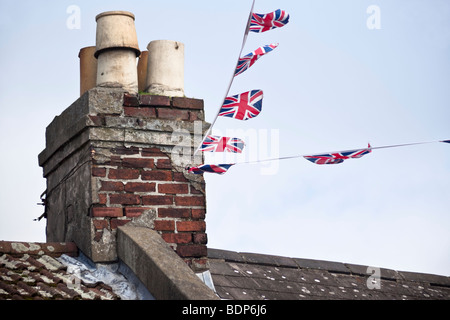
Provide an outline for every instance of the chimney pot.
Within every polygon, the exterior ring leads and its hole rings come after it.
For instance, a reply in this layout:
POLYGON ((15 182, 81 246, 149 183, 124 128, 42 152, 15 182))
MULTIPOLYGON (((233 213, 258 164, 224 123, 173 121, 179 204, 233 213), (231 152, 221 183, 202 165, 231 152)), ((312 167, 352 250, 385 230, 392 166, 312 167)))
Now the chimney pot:
POLYGON ((96 49, 95 56, 98 60, 97 76, 96 85, 101 87, 116 88, 122 88, 130 93, 134 94, 138 93, 138 79, 136 63, 136 59, 141 53, 138 46, 137 37, 134 22, 134 14, 124 11, 108 11, 100 14, 96 16, 97 25, 96 36, 96 49))
POLYGON ((114 48, 127 48, 133 50, 138 57, 140 53, 137 39, 137 35, 134 22, 136 17, 132 13, 125 11, 109 11, 101 13, 96 16, 97 27, 96 34, 96 51, 95 56, 97 59, 102 51, 114 48))
POLYGON ((95 87, 96 86, 97 68, 97 60, 94 56, 96 50, 96 46, 90 46, 81 49, 78 56, 80 60, 80 96, 84 94, 87 91, 95 87))
POLYGON ((178 41, 166 40, 156 40, 149 43, 147 47, 148 51, 148 59, 146 87, 146 92, 159 95, 178 97, 184 97, 184 44, 178 41))
POLYGON ((138 60, 137 71, 138 69, 138 86, 139 92, 144 92, 146 88, 147 67, 148 65, 148 51, 142 51, 142 52, 138 60))

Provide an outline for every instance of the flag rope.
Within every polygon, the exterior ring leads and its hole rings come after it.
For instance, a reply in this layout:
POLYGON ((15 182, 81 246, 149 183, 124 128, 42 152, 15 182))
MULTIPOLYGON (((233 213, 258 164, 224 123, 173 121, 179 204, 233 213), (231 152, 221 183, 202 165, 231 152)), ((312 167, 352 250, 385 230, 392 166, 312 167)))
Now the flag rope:
MULTIPOLYGON (((249 164, 263 162, 282 160, 288 159, 299 158, 307 156, 314 154, 324 154, 343 153, 356 150, 358 149, 348 149, 350 150, 345 150, 329 152, 311 153, 299 155, 289 156, 276 158, 259 160, 240 162, 234 164, 234 165, 243 164, 249 164)), ((442 142, 450 143, 450 140, 434 140, 436 141, 420 142, 408 143, 404 144, 390 145, 375 147, 370 147, 370 150, 391 148, 408 146, 425 144, 429 144, 433 143, 442 142)))
MULTIPOLYGON (((450 143, 450 140, 439 140, 437 141, 419 142, 373 147, 368 143, 368 148, 310 154, 298 155, 259 160, 247 161, 229 164, 225 164, 213 165, 205 164, 193 167, 186 167, 187 171, 197 174, 201 174, 205 172, 211 172, 223 174, 233 165, 265 162, 299 158, 303 157, 308 160, 316 164, 335 164, 342 163, 344 160, 360 158, 373 150, 408 146, 426 144, 438 142, 450 143)), ((265 15, 253 14, 255 0, 253 0, 250 11, 241 46, 238 58, 222 102, 213 120, 203 136, 202 140, 194 152, 194 158, 200 150, 204 151, 203 146, 205 142, 212 130, 227 100, 231 87, 236 76, 250 67, 253 64, 251 63, 242 71, 238 70, 241 60, 242 53, 244 48, 250 31, 259 32, 265 32, 264 28, 268 26, 271 31, 275 24, 262 22, 258 21, 259 18, 264 19, 265 15), (258 16, 253 19, 255 15, 258 16)), ((288 22, 289 15, 285 16, 285 12, 278 9, 269 15, 276 15, 280 18, 281 27, 288 22)), ((257 49, 254 53, 248 55, 255 54, 259 50, 264 53, 267 47, 270 53, 277 45, 272 44, 257 49)), ((257 59, 260 57, 257 55, 257 59)))
MULTIPOLYGON (((305 157, 315 154, 315 155, 324 154, 346 153, 347 152, 356 151, 359 149, 353 149, 349 150, 344 150, 331 152, 311 153, 306 154, 289 156, 274 158, 248 161, 232 163, 226 164, 229 165, 252 164, 264 162, 284 160, 305 157)), ((402 144, 390 145, 375 147, 371 147, 370 144, 368 149, 372 150, 381 149, 410 146, 435 143, 439 142, 450 143, 450 140, 434 140, 436 141, 420 142, 408 143, 402 144)), ((190 169, 189 167, 185 169, 190 169)))
POLYGON ((194 158, 196 154, 197 154, 205 140, 211 131, 218 118, 221 108, 229 94, 233 81, 235 77, 235 71, 239 62, 239 60, 241 56, 246 43, 250 27, 253 12, 254 8, 255 0, 253 0, 248 19, 246 28, 244 34, 242 43, 238 58, 230 81, 229 82, 225 95, 222 101, 222 103, 217 112, 210 126, 207 130, 202 139, 202 140, 197 148, 194 153, 194 158))

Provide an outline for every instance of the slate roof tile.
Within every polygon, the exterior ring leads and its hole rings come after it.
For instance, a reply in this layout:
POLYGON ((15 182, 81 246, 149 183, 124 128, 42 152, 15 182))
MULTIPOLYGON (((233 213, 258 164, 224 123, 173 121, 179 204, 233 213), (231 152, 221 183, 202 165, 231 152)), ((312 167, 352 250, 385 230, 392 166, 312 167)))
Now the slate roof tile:
POLYGON ((318 260, 282 257, 269 255, 242 253, 213 249, 208 249, 208 256, 210 260, 211 273, 217 294, 223 299, 235 299, 239 300, 264 299, 286 300, 291 299, 320 299, 324 300, 344 299, 399 300, 450 299, 450 278, 444 276, 397 271, 383 268, 379 268, 380 279, 376 279, 368 266, 318 260))
POLYGON ((297 267, 311 269, 327 270, 332 272, 347 273, 349 272, 349 269, 343 263, 326 261, 320 260, 316 260, 297 258, 292 259, 296 262, 297 266, 297 267))

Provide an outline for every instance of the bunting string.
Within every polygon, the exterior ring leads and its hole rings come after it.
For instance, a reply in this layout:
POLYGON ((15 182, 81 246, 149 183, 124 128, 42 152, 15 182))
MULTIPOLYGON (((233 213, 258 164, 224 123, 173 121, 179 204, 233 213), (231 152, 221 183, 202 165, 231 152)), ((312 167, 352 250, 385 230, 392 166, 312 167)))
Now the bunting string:
MULTIPOLYGON (((222 103, 213 120, 210 126, 205 133, 201 142, 195 151, 194 156, 200 151, 205 152, 224 152, 241 153, 246 143, 238 138, 224 137, 209 135, 219 116, 232 118, 245 121, 253 118, 259 115, 262 109, 263 91, 259 89, 256 89, 236 95, 229 96, 229 94, 234 78, 247 70, 261 57, 277 48, 279 44, 271 44, 260 47, 246 55, 242 56, 249 32, 260 33, 285 26, 289 21, 289 15, 283 10, 279 10, 265 14, 253 13, 255 0, 253 0, 238 57, 232 76, 228 84, 222 103)), ((277 158, 216 165, 212 164, 205 164, 197 166, 186 167, 187 172, 195 174, 202 174, 206 172, 212 173, 223 174, 231 167, 235 165, 300 158, 304 158, 312 163, 320 165, 331 164, 338 164, 350 159, 358 159, 372 152, 373 150, 409 146, 439 142, 450 143, 450 140, 438 140, 440 141, 419 142, 373 147, 369 144, 367 148, 312 154, 297 155, 277 158)))
POLYGON ((444 143, 450 143, 450 140, 435 140, 437 141, 419 142, 373 147, 369 143, 367 148, 339 151, 318 153, 316 154, 306 154, 289 156, 274 158, 241 162, 228 164, 208 165, 202 165, 194 167, 187 167, 186 170, 191 173, 198 174, 202 174, 205 172, 223 174, 232 166, 246 164, 253 164, 265 162, 300 158, 304 158, 316 164, 322 165, 325 164, 336 164, 341 163, 348 159, 357 159, 372 152, 372 150, 392 148, 402 147, 435 143, 439 142, 444 143))
POLYGON ((228 97, 234 78, 247 70, 261 57, 277 48, 278 44, 271 44, 260 47, 244 56, 242 54, 244 48, 248 37, 249 32, 262 33, 273 29, 282 27, 289 22, 289 15, 283 10, 279 9, 273 12, 266 14, 261 14, 253 13, 255 0, 253 0, 244 34, 242 43, 237 61, 223 99, 222 104, 215 116, 210 126, 204 135, 200 144, 194 152, 194 157, 200 151, 204 151, 203 145, 211 136, 209 135, 219 116, 231 117, 240 120, 247 120, 257 116, 261 110, 262 90, 253 90, 242 94, 228 97), (236 111, 233 117, 233 112, 224 113, 223 107, 229 108, 232 103, 234 98, 234 107, 236 111), (255 104, 257 107, 257 112, 255 112, 255 104), (248 97, 249 93, 252 97, 248 97))
MULTIPOLYGON (((243 38, 237 61, 227 88, 224 97, 222 101, 222 105, 224 104, 226 100, 232 85, 233 81, 235 77, 235 71, 237 67, 248 37, 255 3, 255 0, 253 0, 247 22, 246 28, 244 32, 243 38)), ((198 152, 201 148, 206 139, 210 133, 218 118, 220 113, 221 108, 219 108, 210 126, 204 135, 202 141, 194 153, 194 157, 198 152)))

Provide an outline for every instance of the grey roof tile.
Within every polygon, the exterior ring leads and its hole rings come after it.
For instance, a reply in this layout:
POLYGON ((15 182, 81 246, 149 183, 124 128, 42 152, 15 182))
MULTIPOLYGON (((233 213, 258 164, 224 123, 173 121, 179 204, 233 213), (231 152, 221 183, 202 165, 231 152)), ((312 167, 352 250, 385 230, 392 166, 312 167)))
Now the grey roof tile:
POLYGON ((305 259, 299 258, 295 258, 293 259, 300 268, 314 269, 318 269, 327 270, 333 272, 346 273, 350 273, 350 271, 346 266, 345 264, 339 262, 335 262, 320 260, 305 259))
POLYGON ((445 286, 450 287, 450 277, 447 277, 438 275, 422 273, 418 273, 402 271, 397 272, 401 277, 402 279, 406 279, 410 281, 421 282, 426 282, 430 283, 434 285, 445 286))
POLYGON ((252 253, 240 253, 240 254, 244 259, 246 263, 248 263, 262 265, 279 266, 296 268, 298 267, 294 260, 290 258, 286 257, 272 255, 268 255, 252 253))
POLYGON ((208 249, 212 276, 217 293, 223 299, 272 299, 276 300, 299 299, 316 299, 327 300, 331 299, 382 300, 404 300, 443 299, 450 300, 450 286, 448 277, 416 273, 400 272, 389 269, 380 268, 380 280, 375 276, 367 266, 328 261, 293 258, 287 258, 270 255, 230 252, 223 250, 208 249))
POLYGON ((207 251, 208 257, 212 258, 213 259, 222 259, 228 261, 241 262, 245 262, 245 261, 241 255, 236 252, 218 249, 212 249, 208 248, 207 251))

